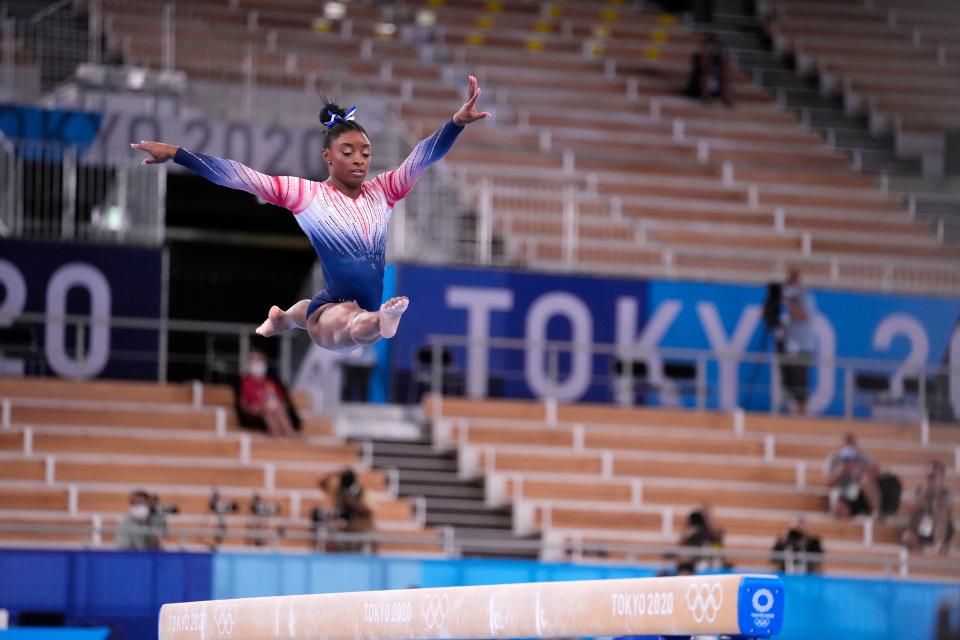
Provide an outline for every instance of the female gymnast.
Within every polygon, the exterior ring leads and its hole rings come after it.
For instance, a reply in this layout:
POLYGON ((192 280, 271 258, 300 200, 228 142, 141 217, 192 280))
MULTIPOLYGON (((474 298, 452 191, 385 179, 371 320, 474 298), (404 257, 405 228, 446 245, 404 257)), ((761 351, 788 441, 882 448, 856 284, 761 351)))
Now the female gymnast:
POLYGON ((304 328, 318 346, 335 351, 347 351, 394 336, 409 302, 406 297, 393 298, 381 305, 388 222, 394 205, 409 193, 428 166, 445 156, 464 126, 487 117, 490 113, 477 111, 476 103, 481 93, 475 77, 469 76, 468 99, 442 127, 418 144, 399 168, 364 182, 371 161, 372 147, 363 127, 354 120, 356 106, 347 111, 327 102, 319 118, 327 128, 322 154, 329 168, 329 178, 323 183, 295 177, 270 177, 234 161, 188 151, 183 147, 145 140, 130 146, 149 154, 143 164, 161 163, 172 160, 222 186, 243 190, 291 211, 317 253, 324 271, 325 289, 309 300, 301 300, 285 311, 274 305, 256 333, 270 337, 294 328, 304 328))

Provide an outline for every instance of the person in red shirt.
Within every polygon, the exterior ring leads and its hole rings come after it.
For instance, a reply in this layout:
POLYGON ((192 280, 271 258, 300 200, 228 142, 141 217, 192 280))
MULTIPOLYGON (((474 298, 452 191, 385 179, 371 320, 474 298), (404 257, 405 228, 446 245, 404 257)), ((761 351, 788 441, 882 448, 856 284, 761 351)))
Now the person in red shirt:
POLYGON ((251 351, 247 363, 246 372, 240 380, 240 401, 241 407, 245 413, 261 418, 265 424, 269 433, 275 436, 293 436, 295 432, 288 415, 283 392, 275 382, 267 377, 267 362, 266 357, 263 353, 256 351, 251 351))

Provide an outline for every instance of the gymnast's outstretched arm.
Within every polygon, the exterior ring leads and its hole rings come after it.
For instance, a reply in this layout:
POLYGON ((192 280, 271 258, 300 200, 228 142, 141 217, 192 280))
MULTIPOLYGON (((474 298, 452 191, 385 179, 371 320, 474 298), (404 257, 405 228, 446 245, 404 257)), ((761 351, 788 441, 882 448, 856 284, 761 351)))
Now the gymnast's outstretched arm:
POLYGON ((131 145, 132 148, 143 151, 150 155, 144 159, 143 164, 157 164, 172 160, 219 185, 248 192, 261 198, 266 201, 298 213, 308 206, 316 184, 298 177, 284 176, 270 176, 256 171, 236 161, 193 152, 179 146, 151 141, 142 141, 131 145))
POLYGON ((475 104, 481 93, 474 76, 469 76, 469 87, 467 99, 450 120, 428 137, 417 144, 403 163, 395 170, 378 175, 373 179, 383 188, 389 207, 393 206, 410 192, 419 178, 430 165, 442 159, 450 149, 465 125, 487 117, 490 113, 477 111, 475 104))

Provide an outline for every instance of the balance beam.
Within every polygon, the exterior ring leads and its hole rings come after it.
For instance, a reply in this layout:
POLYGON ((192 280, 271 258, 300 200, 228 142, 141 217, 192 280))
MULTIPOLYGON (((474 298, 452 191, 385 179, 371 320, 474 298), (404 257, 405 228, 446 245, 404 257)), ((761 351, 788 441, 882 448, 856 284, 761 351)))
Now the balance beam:
POLYGON ((763 638, 778 635, 783 624, 784 590, 780 578, 761 575, 708 575, 698 576, 536 583, 321 594, 165 604, 160 610, 160 640, 207 640, 225 638, 233 640, 405 640, 547 638, 646 635, 681 635, 719 634, 763 638))

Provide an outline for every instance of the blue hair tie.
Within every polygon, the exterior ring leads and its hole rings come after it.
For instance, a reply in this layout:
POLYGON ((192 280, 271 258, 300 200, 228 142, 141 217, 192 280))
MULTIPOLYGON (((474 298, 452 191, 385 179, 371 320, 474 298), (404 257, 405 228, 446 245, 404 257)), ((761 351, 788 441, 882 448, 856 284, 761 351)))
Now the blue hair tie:
POLYGON ((359 107, 355 105, 348 110, 344 116, 339 116, 341 115, 332 113, 328 122, 322 122, 322 124, 328 128, 332 128, 339 121, 351 121, 355 120, 355 114, 359 107))

